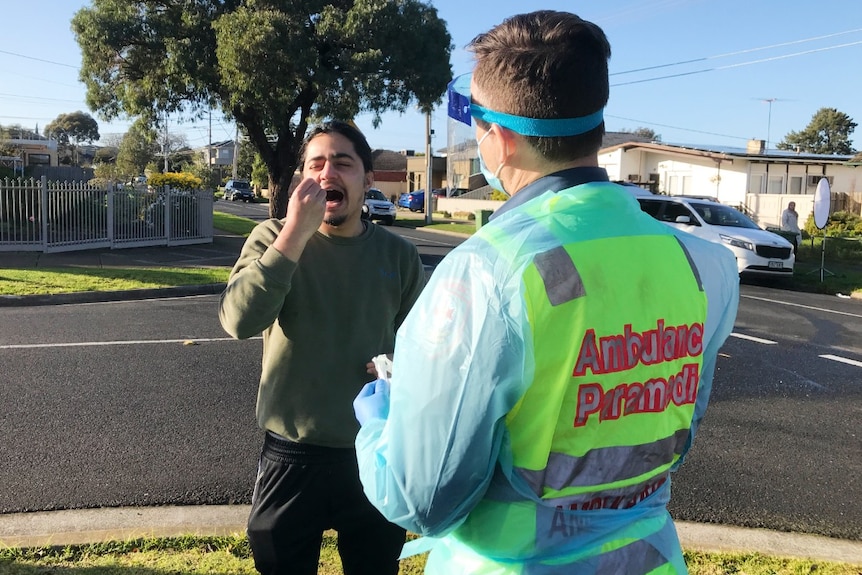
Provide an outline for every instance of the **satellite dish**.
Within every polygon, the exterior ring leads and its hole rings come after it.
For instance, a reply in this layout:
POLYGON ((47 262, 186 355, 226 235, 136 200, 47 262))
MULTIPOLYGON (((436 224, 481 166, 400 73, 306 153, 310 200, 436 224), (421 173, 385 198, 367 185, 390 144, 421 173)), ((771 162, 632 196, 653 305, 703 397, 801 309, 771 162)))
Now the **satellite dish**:
POLYGON ((825 228, 828 222, 831 204, 830 189, 827 178, 821 178, 817 184, 814 201, 814 221, 817 228, 821 229, 825 228))

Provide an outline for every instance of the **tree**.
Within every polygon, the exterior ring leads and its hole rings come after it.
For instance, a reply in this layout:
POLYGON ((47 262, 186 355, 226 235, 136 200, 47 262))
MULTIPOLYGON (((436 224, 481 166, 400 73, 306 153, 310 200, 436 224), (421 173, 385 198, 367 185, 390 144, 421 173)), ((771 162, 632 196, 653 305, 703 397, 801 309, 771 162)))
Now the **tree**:
POLYGON ((153 159, 160 150, 157 133, 144 120, 138 119, 130 128, 121 141, 117 157, 116 164, 119 174, 125 177, 137 176, 143 174, 146 167, 153 159))
POLYGON ((252 172, 253 164, 257 155, 257 152, 254 146, 246 138, 241 138, 238 146, 237 169, 237 178, 250 179, 252 172))
POLYGON ((371 112, 374 126, 380 125, 382 111, 404 111, 415 106, 428 113, 440 102, 450 77, 451 37, 435 8, 419 0, 290 0, 187 0, 181 3, 158 0, 93 0, 92 5, 78 11, 71 23, 83 56, 80 76, 87 86, 87 105, 109 119, 123 115, 156 119, 166 112, 200 115, 215 105, 240 124, 267 168, 271 196, 270 213, 275 217, 283 217, 300 146, 310 123, 327 117, 348 120, 363 112, 371 112))
POLYGON ((81 142, 91 143, 100 138, 97 121, 91 116, 81 111, 77 111, 69 114, 61 114, 51 122, 45 126, 45 136, 53 138, 64 149, 74 153, 81 142))
POLYGON ((855 153, 850 143, 850 136, 857 125, 850 117, 834 108, 822 108, 815 113, 807 127, 799 132, 789 132, 777 146, 778 149, 787 150, 794 150, 798 148, 806 153, 848 155, 855 153))
POLYGON ((20 126, 9 126, 5 127, 0 124, 0 156, 15 157, 20 157, 21 153, 21 146, 13 141, 13 130, 17 129, 21 130, 20 126))
POLYGON ((94 158, 94 163, 99 164, 115 164, 119 150, 119 146, 102 146, 95 151, 94 158))
POLYGON ((630 133, 634 135, 649 139, 649 141, 661 141, 661 136, 655 133, 655 131, 650 128, 643 127, 639 127, 633 130, 627 129, 621 129, 621 133, 630 133))

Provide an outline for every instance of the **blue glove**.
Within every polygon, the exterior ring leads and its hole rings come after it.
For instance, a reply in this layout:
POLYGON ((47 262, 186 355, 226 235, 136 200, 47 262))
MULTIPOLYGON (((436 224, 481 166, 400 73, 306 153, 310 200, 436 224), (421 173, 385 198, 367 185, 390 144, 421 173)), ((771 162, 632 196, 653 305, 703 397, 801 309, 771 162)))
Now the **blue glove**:
POLYGON ((386 419, 389 411, 389 385, 387 381, 380 379, 366 383, 353 401, 353 406, 356 417, 361 426, 371 419, 386 419))

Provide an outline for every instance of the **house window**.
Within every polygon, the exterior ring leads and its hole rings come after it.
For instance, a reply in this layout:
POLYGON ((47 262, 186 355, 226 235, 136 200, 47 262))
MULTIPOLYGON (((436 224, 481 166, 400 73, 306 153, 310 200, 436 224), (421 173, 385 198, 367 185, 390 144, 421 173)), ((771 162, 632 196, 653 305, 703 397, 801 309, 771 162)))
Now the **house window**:
POLYGON ((784 176, 769 176, 767 187, 767 193, 772 194, 782 194, 784 191, 784 176))
POLYGON ((32 166, 37 165, 41 165, 50 166, 50 154, 28 154, 28 165, 32 166))
POLYGON ((791 176, 789 180, 789 184, 788 191, 789 194, 803 194, 803 176, 791 176))
POLYGON ((763 192, 763 175, 759 174, 752 174, 749 179, 749 188, 748 193, 759 194, 763 192))

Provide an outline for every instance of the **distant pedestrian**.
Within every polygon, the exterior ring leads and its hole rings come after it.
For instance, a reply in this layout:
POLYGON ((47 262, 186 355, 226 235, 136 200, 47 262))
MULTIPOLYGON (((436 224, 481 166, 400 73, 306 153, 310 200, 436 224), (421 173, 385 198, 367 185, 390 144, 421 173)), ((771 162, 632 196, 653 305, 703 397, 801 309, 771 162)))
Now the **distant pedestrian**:
POLYGON ((405 539, 405 529, 388 522, 367 500, 359 480, 354 441, 359 427, 352 410, 353 398, 370 378, 366 365, 374 355, 393 352, 395 333, 424 286, 424 269, 414 244, 361 218, 366 192, 373 183, 372 152, 362 132, 343 122, 329 122, 312 130, 301 148, 299 162, 303 178, 291 195, 285 219, 264 221, 251 232, 232 271, 220 303, 220 323, 230 335, 243 340, 263 332, 263 362, 257 402, 257 423, 266 431, 248 523, 248 534, 257 570, 266 575, 314 575, 317 571, 323 532, 334 528, 345 575, 395 575, 399 568, 398 557, 405 539))
POLYGON ((796 235, 792 241, 793 245, 793 251, 794 255, 797 254, 798 248, 801 243, 802 236, 798 223, 798 214, 795 209, 796 205, 794 201, 790 201, 781 215, 780 230, 794 234, 796 235))

